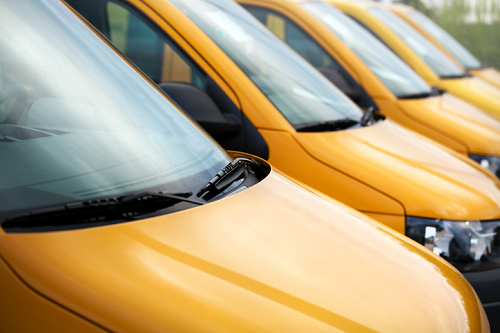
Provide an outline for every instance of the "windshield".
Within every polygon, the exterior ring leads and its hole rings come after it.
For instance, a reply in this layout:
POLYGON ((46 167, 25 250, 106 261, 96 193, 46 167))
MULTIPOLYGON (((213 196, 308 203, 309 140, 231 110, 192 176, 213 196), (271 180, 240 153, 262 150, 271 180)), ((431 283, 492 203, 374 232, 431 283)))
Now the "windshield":
POLYGON ((226 0, 169 0, 180 9, 196 24, 229 56, 269 99, 294 127, 317 122, 325 122, 348 118, 359 122, 362 113, 360 109, 327 80, 299 56, 290 50, 288 46, 277 38, 241 7, 232 1, 226 0))
POLYGON ((18 0, 2 2, 0 16, 0 218, 43 207, 155 189, 159 191, 197 191, 230 161, 227 155, 216 146, 166 99, 96 36, 59 1, 45 0, 18 0))
POLYGON ((368 10, 405 42, 421 59, 425 61, 430 68, 442 79, 449 78, 463 77, 466 74, 458 67, 443 53, 423 36, 412 27, 396 15, 383 8, 376 7, 368 10))
POLYGON ((360 26, 353 20, 329 4, 318 2, 302 3, 302 7, 318 19, 344 42, 371 70, 396 96, 401 97, 430 94, 431 88, 413 70, 382 43, 360 26))
POLYGON ((426 31, 449 52, 467 69, 475 69, 481 67, 481 63, 464 47, 456 40, 438 25, 423 14, 417 11, 412 11, 409 14, 410 18, 413 20, 426 31))

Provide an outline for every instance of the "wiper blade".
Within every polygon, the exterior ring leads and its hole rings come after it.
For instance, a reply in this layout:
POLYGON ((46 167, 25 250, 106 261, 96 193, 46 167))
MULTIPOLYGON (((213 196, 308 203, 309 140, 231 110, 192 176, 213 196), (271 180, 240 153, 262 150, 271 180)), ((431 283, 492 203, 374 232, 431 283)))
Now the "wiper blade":
POLYGON ((399 98, 397 99, 417 99, 426 98, 432 96, 432 89, 430 92, 426 92, 413 94, 400 95, 396 96, 399 98))
POLYGON ((467 72, 467 74, 471 75, 470 74, 469 72, 472 70, 477 70, 489 68, 493 67, 493 66, 486 64, 481 64, 478 66, 469 66, 471 67, 467 66, 466 68, 467 72))
POLYGON ((7 231, 12 230, 20 230, 28 228, 47 227, 57 227, 70 225, 89 224, 97 224, 110 221, 120 221, 129 220, 137 216, 146 214, 170 207, 181 202, 186 202, 198 205, 203 205, 204 203, 196 200, 188 199, 192 194, 192 192, 144 192, 135 194, 93 200, 73 202, 63 205, 49 207, 7 217, 1 224, 3 229, 7 231))
POLYGON ((216 176, 200 189, 200 191, 195 195, 198 197, 205 196, 209 192, 214 191, 216 192, 209 197, 212 198, 219 193, 223 191, 234 182, 239 179, 243 177, 247 169, 250 164, 260 165, 254 160, 243 158, 237 158, 223 168, 216 176))
POLYGON ((348 118, 341 119, 332 121, 319 122, 311 123, 295 126, 296 132, 317 132, 332 131, 343 130, 351 127, 358 124, 358 121, 348 118))
POLYGON ((400 99, 418 99, 432 97, 438 96, 442 95, 445 91, 440 89, 437 85, 434 85, 429 92, 418 93, 414 94, 402 95, 396 96, 400 99))
POLYGON ((440 76, 440 79, 458 79, 467 77, 468 74, 467 73, 463 73, 463 74, 450 75, 446 75, 440 76))

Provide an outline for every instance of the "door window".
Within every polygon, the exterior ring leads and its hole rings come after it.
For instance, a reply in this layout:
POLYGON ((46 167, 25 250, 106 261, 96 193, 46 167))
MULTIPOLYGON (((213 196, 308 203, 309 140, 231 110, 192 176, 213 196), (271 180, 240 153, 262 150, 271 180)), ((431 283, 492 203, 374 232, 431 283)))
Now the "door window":
POLYGON ((273 11, 260 7, 252 6, 244 7, 278 37, 286 43, 316 68, 329 68, 337 71, 341 65, 334 59, 320 46, 304 31, 289 19, 273 11))
POLYGON ((340 64, 307 33, 294 22, 282 14, 266 8, 250 5, 244 7, 254 16, 278 37, 286 43, 307 61, 317 69, 338 88, 361 107, 365 108, 374 105, 374 103, 357 83, 340 64))
POLYGON ((109 38, 114 45, 156 83, 173 81, 178 82, 186 82, 195 85, 204 90, 205 90, 205 78, 201 71, 188 60, 173 43, 155 30, 155 28, 129 9, 121 5, 114 2, 107 2, 106 7, 106 11, 109 33, 109 38))

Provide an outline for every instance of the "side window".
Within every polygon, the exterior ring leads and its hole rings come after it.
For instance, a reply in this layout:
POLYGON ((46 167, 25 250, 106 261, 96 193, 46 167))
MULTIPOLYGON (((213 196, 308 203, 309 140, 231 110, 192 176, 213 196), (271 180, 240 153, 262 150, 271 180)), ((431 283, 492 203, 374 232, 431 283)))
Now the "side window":
POLYGON ((396 55, 399 57, 400 57, 386 42, 371 29, 361 21, 356 18, 356 17, 349 15, 345 14, 354 21, 360 26, 363 28, 374 37, 383 44, 389 49, 396 55))
POLYGON ((108 24, 108 28, 109 38, 114 45, 133 62, 148 76, 157 83, 174 81, 177 82, 186 82, 197 86, 205 91, 205 75, 185 57, 182 54, 173 43, 165 38, 139 16, 127 8, 114 2, 106 2, 106 17, 108 24))
POLYGON ((244 6, 248 11, 260 21, 279 38, 286 43, 316 68, 329 68, 337 71, 340 67, 337 61, 334 59, 303 30, 289 19, 278 13, 261 7, 251 6, 244 6))
POLYGON ((115 46, 148 76, 194 119, 200 123, 225 149, 246 152, 268 159, 269 154, 267 143, 257 129, 218 84, 199 67, 174 41, 136 9, 131 5, 127 5, 119 0, 64 0, 110 40, 115 46), (199 89, 203 90, 201 96, 199 89))
POLYGON ((320 72, 330 81, 362 108, 367 108, 371 106, 376 106, 374 102, 366 92, 337 61, 308 34, 294 22, 285 16, 273 10, 261 7, 249 5, 242 6, 247 10, 278 37, 286 43, 320 72))

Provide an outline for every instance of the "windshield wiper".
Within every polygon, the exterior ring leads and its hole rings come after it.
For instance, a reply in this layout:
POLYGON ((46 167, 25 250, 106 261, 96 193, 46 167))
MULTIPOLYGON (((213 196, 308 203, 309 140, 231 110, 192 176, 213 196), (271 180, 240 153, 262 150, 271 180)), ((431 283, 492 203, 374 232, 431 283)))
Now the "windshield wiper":
POLYGON ((467 74, 471 75, 470 72, 472 70, 477 70, 493 67, 493 66, 486 64, 481 64, 478 66, 469 66, 471 67, 467 66, 466 68, 467 72, 467 74))
POLYGON ((435 86, 432 86, 430 91, 426 92, 413 94, 402 95, 396 96, 400 99, 418 99, 432 97, 438 96, 442 95, 445 91, 440 89, 437 85, 433 85, 435 86))
POLYGON ((73 202, 63 205, 48 207, 12 216, 6 217, 1 224, 3 229, 7 231, 18 231, 22 232, 24 229, 35 228, 60 227, 62 226, 77 225, 98 224, 111 221, 120 221, 129 220, 137 216, 150 213, 173 206, 181 202, 185 202, 198 205, 203 205, 204 203, 197 200, 189 199, 193 192, 143 192, 124 196, 105 198, 93 200, 73 202))
POLYGON ((198 197, 204 196, 204 199, 208 200, 214 197, 223 191, 228 187, 234 182, 239 179, 243 177, 247 171, 248 167, 253 164, 259 167, 259 164, 254 160, 249 159, 245 158, 236 158, 222 169, 216 176, 200 189, 200 191, 195 195, 198 197), (211 191, 212 193, 208 195, 211 191))
POLYGON ((430 96, 433 97, 442 95, 445 91, 440 89, 438 85, 434 85, 433 87, 432 85, 432 88, 430 96))
POLYGON ((358 124, 358 121, 348 118, 341 119, 332 121, 318 122, 311 123, 295 126, 296 132, 317 132, 332 131, 343 130, 351 127, 358 124))
POLYGON ((440 76, 440 79, 458 79, 467 77, 468 74, 467 73, 464 73, 460 74, 446 75, 440 76))
POLYGON ((432 96, 432 89, 431 91, 419 93, 402 95, 397 95, 398 99, 419 99, 426 98, 432 96))
POLYGON ((362 127, 364 127, 373 124, 375 121, 375 114, 378 110, 373 106, 370 106, 364 113, 359 123, 362 127))

